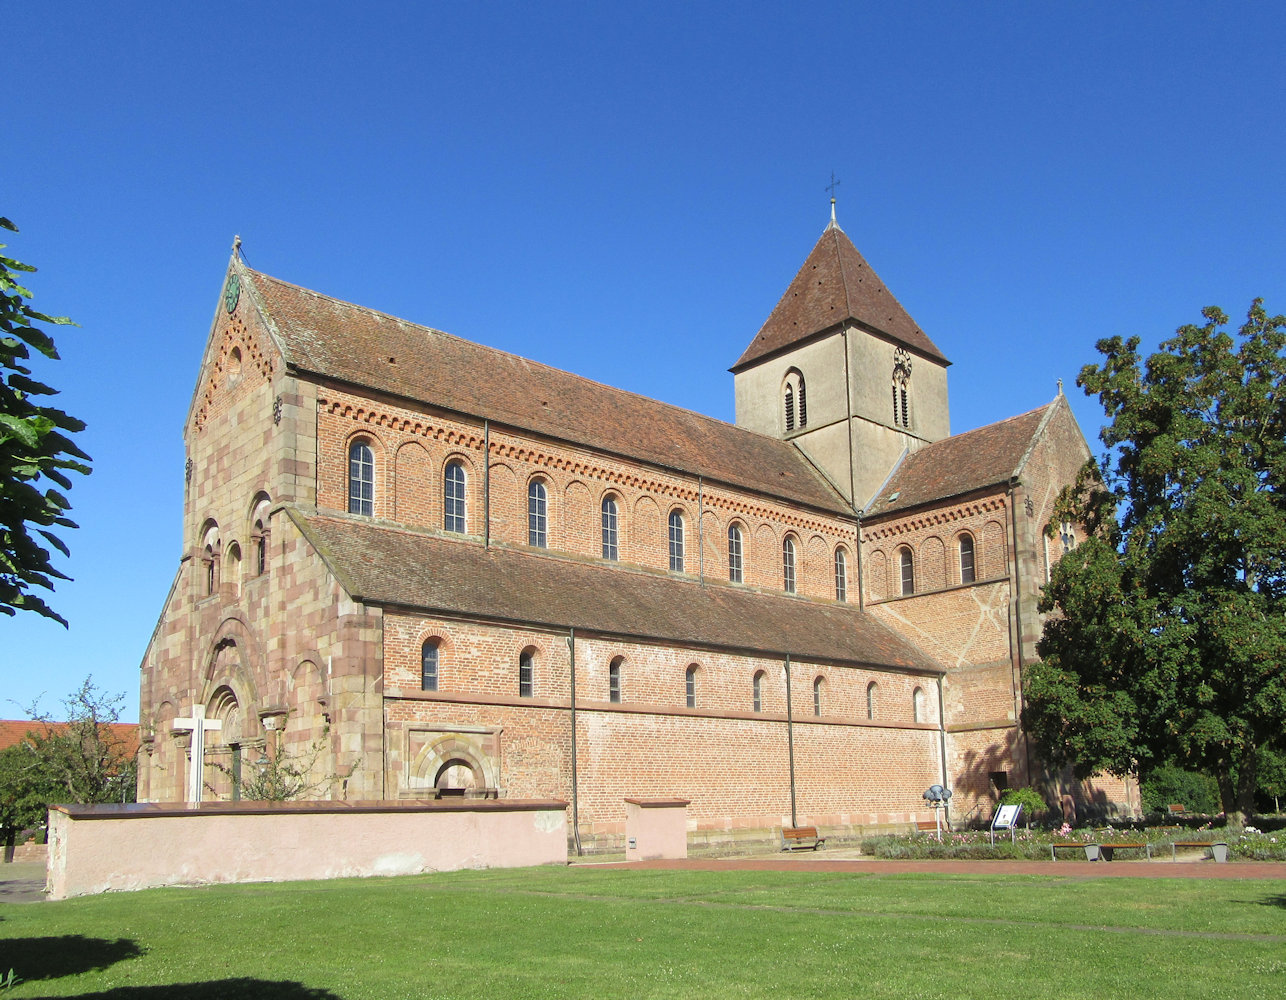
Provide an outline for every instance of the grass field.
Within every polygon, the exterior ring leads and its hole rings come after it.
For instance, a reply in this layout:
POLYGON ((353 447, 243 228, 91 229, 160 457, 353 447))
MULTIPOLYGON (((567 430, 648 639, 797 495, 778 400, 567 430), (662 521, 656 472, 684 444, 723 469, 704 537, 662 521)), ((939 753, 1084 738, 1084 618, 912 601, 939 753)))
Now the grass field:
POLYGON ((0 974, 12 966, 22 981, 0 997, 189 998, 243 997, 275 1000, 492 997, 1037 998, 1278 998, 1286 994, 1286 879, 1239 881, 1191 879, 664 871, 574 868, 546 868, 379 879, 158 890, 41 904, 0 906, 0 974))

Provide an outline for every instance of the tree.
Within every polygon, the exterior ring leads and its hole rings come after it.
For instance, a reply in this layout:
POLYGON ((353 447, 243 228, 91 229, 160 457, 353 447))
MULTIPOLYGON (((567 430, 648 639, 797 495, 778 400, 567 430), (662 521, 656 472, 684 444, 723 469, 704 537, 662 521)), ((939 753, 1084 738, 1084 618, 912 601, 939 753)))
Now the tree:
POLYGON ((108 695, 94 684, 91 676, 84 681, 79 689, 63 701, 66 722, 58 722, 35 706, 28 710, 33 726, 26 742, 30 747, 42 780, 53 786, 56 797, 50 801, 84 804, 134 801, 136 785, 136 743, 121 735, 116 727, 124 694, 108 695))
POLYGON ((1269 317, 1257 299, 1235 339, 1224 329, 1228 318, 1214 306, 1203 310, 1205 324, 1183 326, 1144 361, 1137 339, 1108 338, 1096 344, 1104 363, 1083 368, 1077 383, 1101 402, 1110 421, 1100 435, 1109 452, 1061 495, 1050 529, 1067 520, 1083 525, 1089 537, 1055 565, 1039 608, 1049 616, 1038 648, 1042 661, 1026 671, 1024 724, 1042 754, 1051 764, 1071 764, 1080 777, 1099 771, 1146 776, 1153 769, 1169 762, 1214 776, 1230 825, 1241 825, 1253 806, 1259 750, 1279 740, 1286 724, 1286 316, 1269 317))
POLYGON ((3 846, 5 862, 11 860, 18 832, 44 824, 48 803, 58 800, 56 788, 43 774, 38 767, 38 760, 27 743, 18 743, 0 751, 0 842, 3 846))
MULTIPOLYGON (((34 323, 71 324, 67 317, 52 317, 34 310, 25 302, 32 294, 15 280, 14 272, 35 272, 35 268, 0 254, 0 612, 13 616, 18 610, 28 610, 68 625, 31 587, 53 590, 53 578, 68 578, 51 564, 48 545, 68 556, 67 546, 51 529, 77 527, 66 515, 70 502, 49 482, 67 491, 72 487, 67 472, 90 473, 89 458, 67 435, 84 430, 84 423, 53 407, 38 404, 32 398, 56 394, 56 390, 31 378, 32 370, 26 365, 32 348, 51 360, 59 359, 53 340, 34 323)), ((0 227, 16 233, 18 229, 7 218, 0 218, 0 227)))

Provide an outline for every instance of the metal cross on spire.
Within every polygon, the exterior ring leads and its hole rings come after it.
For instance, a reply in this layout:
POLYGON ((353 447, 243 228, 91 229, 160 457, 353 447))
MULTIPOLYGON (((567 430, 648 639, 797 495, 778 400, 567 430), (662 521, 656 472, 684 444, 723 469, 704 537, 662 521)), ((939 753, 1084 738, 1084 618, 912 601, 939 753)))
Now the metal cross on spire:
POLYGON ((832 170, 831 175, 831 182, 826 189, 830 192, 831 196, 830 200, 831 206, 831 217, 830 224, 837 227, 836 216, 836 201, 835 192, 841 181, 837 180, 832 170))

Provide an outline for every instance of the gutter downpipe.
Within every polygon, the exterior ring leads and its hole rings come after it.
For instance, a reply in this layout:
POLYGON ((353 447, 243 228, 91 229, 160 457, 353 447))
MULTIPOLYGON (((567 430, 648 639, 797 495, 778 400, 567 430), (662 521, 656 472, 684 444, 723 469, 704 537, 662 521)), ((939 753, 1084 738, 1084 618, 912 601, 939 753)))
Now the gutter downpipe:
MULTIPOLYGON (((940 674, 937 681, 939 716, 940 771, 942 784, 944 788, 950 789, 947 768, 945 734, 944 678, 940 674)), ((944 808, 947 812, 948 828, 950 828, 949 799, 944 808)))
POLYGON ((572 821, 573 842, 577 856, 583 856, 579 830, 578 805, 577 753, 576 686, 575 661, 575 627, 569 627, 566 640, 569 650, 570 674, 570 702, 572 821))
POLYGON ((864 610, 864 566, 862 556, 862 549, 861 538, 863 509, 854 508, 856 520, 856 532, 855 545, 857 569, 858 611, 864 610))
POLYGON ((703 498, 703 477, 698 475, 698 554, 699 582, 702 587, 704 586, 704 521, 703 498))
POLYGON ((793 721, 790 666, 791 664, 790 653, 785 654, 785 671, 787 706, 787 721, 788 743, 790 789, 791 809, 791 821, 792 827, 797 827, 795 770, 793 740, 793 721))
POLYGON ((484 496, 483 500, 484 514, 483 534, 484 538, 484 549, 489 549, 490 531, 490 471, 489 448, 489 420, 484 419, 484 452, 483 456, 484 472, 484 496))
POLYGON ((1014 693, 1015 723, 1023 743, 1025 776, 1027 784, 1031 783, 1030 747, 1021 723, 1022 699, 1020 681, 1024 658, 1023 644, 1022 599, 1020 569, 1021 554, 1017 511, 1014 490, 1019 481, 1016 476, 1009 482, 1008 495, 1013 545, 1013 561, 1014 653, 1011 659, 1011 682, 1014 693))

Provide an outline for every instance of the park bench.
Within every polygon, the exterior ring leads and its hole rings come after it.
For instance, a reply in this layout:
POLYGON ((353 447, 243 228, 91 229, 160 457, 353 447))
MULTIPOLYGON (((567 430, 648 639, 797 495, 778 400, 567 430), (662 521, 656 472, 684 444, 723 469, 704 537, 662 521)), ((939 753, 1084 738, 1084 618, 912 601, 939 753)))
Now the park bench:
POLYGON ((1227 862, 1227 842, 1191 841, 1182 841, 1176 840, 1171 842, 1172 854, 1172 861, 1177 858, 1177 848, 1197 849, 1198 848, 1209 851, 1211 857, 1217 862, 1227 862))
POLYGON ((1168 813, 1172 816, 1180 816, 1185 815, 1185 806, 1181 803, 1172 803, 1168 805, 1168 813))
POLYGON ((1051 860, 1057 860, 1057 855, 1056 853, 1058 849, 1084 849, 1087 860, 1098 860, 1098 845, 1074 841, 1072 842, 1053 842, 1050 844, 1051 850, 1051 860))
POLYGON ((817 850, 825 841, 826 837, 819 837, 817 827, 783 827, 781 832, 782 844, 782 850, 797 850, 808 849, 817 850))
POLYGON ((937 832, 939 827, 936 819, 926 820, 920 819, 915 821, 916 825, 917 831, 922 832, 937 832))
POLYGON ((1114 852, 1118 850, 1140 850, 1145 852, 1147 859, 1151 861, 1151 843, 1141 842, 1106 842, 1097 844, 1101 860, 1112 861, 1114 852))

